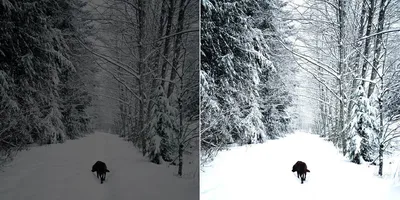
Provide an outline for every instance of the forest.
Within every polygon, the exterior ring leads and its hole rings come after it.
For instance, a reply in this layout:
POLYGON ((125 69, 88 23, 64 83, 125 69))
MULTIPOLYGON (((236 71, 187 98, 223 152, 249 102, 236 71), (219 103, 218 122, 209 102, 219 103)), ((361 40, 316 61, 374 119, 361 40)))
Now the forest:
POLYGON ((94 97, 88 92, 93 89, 94 81, 92 77, 96 69, 91 61, 93 56, 80 45, 80 41, 88 46, 93 45, 88 39, 92 32, 92 27, 84 18, 90 14, 82 9, 86 4, 79 0, 67 0, 54 3, 47 1, 23 1, 2 0, 0 4, 0 25, 1 29, 0 38, 0 138, 0 164, 13 157, 14 153, 33 144, 47 144, 60 143, 70 139, 75 139, 91 132, 93 128, 91 115, 88 110, 94 97))
POLYGON ((283 9, 287 4, 280 0, 266 1, 220 1, 204 0, 201 6, 201 67, 200 71, 201 121, 201 138, 202 162, 210 161, 217 152, 234 143, 241 144, 248 144, 261 143, 267 140, 279 138, 292 130, 291 123, 295 117, 290 115, 290 108, 293 103, 293 90, 296 83, 290 80, 294 78, 296 72, 295 63, 290 53, 284 48, 293 46, 289 39, 294 33, 292 24, 285 17, 291 14, 283 9))
POLYGON ((280 0, 264 1, 259 0, 249 1, 225 1, 203 0, 201 4, 201 67, 200 71, 201 87, 201 133, 202 163, 212 160, 219 151, 227 148, 233 144, 255 144, 282 137, 295 129, 308 129, 333 143, 350 161, 358 164, 366 162, 379 166, 379 175, 382 175, 383 157, 397 150, 398 144, 396 139, 400 136, 399 127, 400 80, 399 53, 399 2, 388 0, 356 0, 352 1, 308 0, 284 1, 280 0))
POLYGON ((198 52, 199 22, 198 1, 188 0, 139 1, 117 0, 104 1, 64 0, 53 1, 41 0, 1 0, 0 7, 0 89, 0 143, 1 163, 9 161, 19 151, 35 145, 62 143, 68 140, 81 138, 96 131, 103 131, 118 135, 138 148, 149 161, 158 164, 165 162, 178 166, 178 174, 182 175, 184 155, 197 155, 198 149, 199 87, 198 52))

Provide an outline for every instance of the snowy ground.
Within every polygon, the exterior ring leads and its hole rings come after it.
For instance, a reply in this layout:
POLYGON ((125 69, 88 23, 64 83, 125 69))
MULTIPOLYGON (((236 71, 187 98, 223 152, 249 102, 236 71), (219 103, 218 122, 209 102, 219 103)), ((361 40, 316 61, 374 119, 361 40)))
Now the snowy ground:
POLYGON ((235 147, 228 151, 221 152, 214 161, 204 168, 200 175, 200 200, 242 200, 246 199, 257 200, 284 200, 288 199, 305 200, 335 200, 339 199, 348 200, 368 199, 391 200, 400 200, 400 186, 394 187, 391 182, 380 178, 374 175, 374 168, 363 165, 357 165, 349 162, 341 156, 332 144, 315 135, 301 132, 296 133, 275 141, 269 141, 264 144, 240 147, 235 147), (307 181, 302 185, 295 174, 290 171, 293 165, 298 160, 305 161, 311 172, 307 174, 307 181))
POLYGON ((67 141, 66 143, 32 148, 28 151, 20 152, 12 163, 0 172, 0 200, 70 200, 108 200, 112 199, 119 200, 148 200, 161 199, 190 200, 199 198, 199 188, 198 179, 187 176, 183 178, 175 177, 176 168, 149 163, 132 145, 117 136, 105 133, 95 133, 79 140, 67 141), (102 185, 91 171, 92 165, 98 160, 102 160, 107 164, 111 173, 107 174, 107 181, 102 185))

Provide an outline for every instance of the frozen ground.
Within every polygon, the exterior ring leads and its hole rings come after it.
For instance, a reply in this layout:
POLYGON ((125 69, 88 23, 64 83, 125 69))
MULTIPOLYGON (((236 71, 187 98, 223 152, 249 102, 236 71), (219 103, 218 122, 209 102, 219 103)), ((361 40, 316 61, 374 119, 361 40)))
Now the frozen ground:
POLYGON ((240 147, 234 147, 230 150, 221 152, 214 161, 204 168, 200 175, 200 200, 242 200, 246 199, 257 200, 284 200, 288 199, 305 200, 356 200, 360 199, 365 200, 373 199, 386 200, 400 200, 400 187, 392 185, 392 181, 374 176, 375 169, 366 165, 357 165, 349 162, 341 156, 332 144, 315 135, 301 132, 296 133, 275 141, 269 141, 264 144, 240 147), (311 172, 307 174, 307 181, 302 185, 295 174, 291 172, 292 165, 299 160, 305 161, 311 172))
POLYGON ((12 163, 0 172, 0 200, 92 200, 148 200, 161 199, 190 200, 199 198, 199 188, 198 179, 188 175, 183 178, 176 177, 176 168, 171 166, 151 164, 129 143, 114 135, 103 133, 96 133, 78 140, 67 141, 66 143, 32 148, 28 151, 20 152, 12 163), (107 181, 102 185, 90 170, 92 166, 97 160, 105 161, 111 173, 107 174, 107 181))

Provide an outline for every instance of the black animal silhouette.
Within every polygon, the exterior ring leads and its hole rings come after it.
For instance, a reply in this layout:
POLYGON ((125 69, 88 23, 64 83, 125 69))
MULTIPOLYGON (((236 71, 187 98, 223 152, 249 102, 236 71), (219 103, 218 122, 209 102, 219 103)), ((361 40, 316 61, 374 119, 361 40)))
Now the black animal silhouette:
POLYGON ((97 174, 97 178, 99 178, 101 182, 101 184, 105 181, 106 175, 107 172, 111 172, 107 169, 107 167, 105 163, 101 161, 97 161, 92 167, 92 172, 96 172, 97 174))
POLYGON ((302 185, 305 180, 306 180, 306 176, 307 172, 310 172, 307 167, 306 163, 305 163, 301 161, 298 161, 293 165, 292 172, 297 172, 297 177, 301 179, 301 183, 302 185))

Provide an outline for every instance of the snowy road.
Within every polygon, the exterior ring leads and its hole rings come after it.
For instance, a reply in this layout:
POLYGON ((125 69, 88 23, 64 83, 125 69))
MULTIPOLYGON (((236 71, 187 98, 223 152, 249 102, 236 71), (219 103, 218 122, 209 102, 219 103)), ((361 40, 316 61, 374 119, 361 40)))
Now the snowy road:
POLYGON ((213 162, 201 172, 200 181, 201 200, 242 200, 246 199, 257 200, 284 200, 288 199, 305 200, 335 200, 339 199, 348 200, 360 199, 364 200, 373 199, 385 200, 390 199, 400 199, 400 194, 392 192, 391 196, 389 182, 373 175, 373 169, 365 166, 356 165, 348 162, 339 154, 332 144, 314 135, 299 132, 280 139, 249 147, 235 147, 228 151, 221 152, 213 162), (307 174, 307 181, 302 185, 297 177, 291 171, 293 164, 299 160, 306 161, 311 173, 307 174))
POLYGON ((0 200, 80 200, 147 200, 164 199, 185 200, 198 199, 199 193, 198 179, 178 178, 173 175, 176 171, 173 167, 168 168, 164 165, 157 165, 150 163, 129 143, 114 135, 103 133, 97 133, 78 140, 67 141, 66 143, 32 148, 28 151, 20 152, 12 163, 0 173, 0 200), (107 164, 111 173, 107 174, 107 180, 102 185, 91 171, 92 165, 98 160, 102 160, 107 164))

